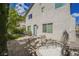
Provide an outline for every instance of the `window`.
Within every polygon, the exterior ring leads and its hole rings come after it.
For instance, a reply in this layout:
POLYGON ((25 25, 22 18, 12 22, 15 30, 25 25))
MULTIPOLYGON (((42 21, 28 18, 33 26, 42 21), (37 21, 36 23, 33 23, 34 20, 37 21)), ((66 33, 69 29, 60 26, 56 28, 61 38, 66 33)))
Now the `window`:
POLYGON ((41 12, 44 12, 45 7, 44 6, 41 8, 41 12))
POLYGON ((52 33, 52 23, 47 23, 49 24, 43 24, 43 32, 46 33, 52 33))
POLYGON ((46 32, 46 24, 43 24, 43 32, 46 32))
POLYGON ((52 33, 52 23, 48 23, 50 24, 47 24, 47 31, 48 33, 52 33))
POLYGON ((64 6, 65 3, 55 3, 55 8, 58 8, 64 6))
POLYGON ((29 31, 31 31, 31 26, 28 26, 27 29, 29 31))
POLYGON ((32 19, 32 15, 31 13, 28 17, 28 19, 32 19))

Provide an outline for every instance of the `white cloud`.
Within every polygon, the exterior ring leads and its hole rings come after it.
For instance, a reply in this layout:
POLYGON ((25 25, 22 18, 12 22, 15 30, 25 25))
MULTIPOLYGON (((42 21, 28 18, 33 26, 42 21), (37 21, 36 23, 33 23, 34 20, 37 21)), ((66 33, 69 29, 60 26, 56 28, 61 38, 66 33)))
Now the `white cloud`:
POLYGON ((25 15, 25 11, 23 5, 21 3, 21 6, 19 5, 20 3, 16 5, 15 9, 20 16, 24 16, 25 15))
POLYGON ((25 6, 23 2, 22 4, 21 4, 23 8, 29 9, 29 8, 26 4, 25 6))
POLYGON ((75 17, 79 17, 79 13, 73 13, 72 16, 75 17))

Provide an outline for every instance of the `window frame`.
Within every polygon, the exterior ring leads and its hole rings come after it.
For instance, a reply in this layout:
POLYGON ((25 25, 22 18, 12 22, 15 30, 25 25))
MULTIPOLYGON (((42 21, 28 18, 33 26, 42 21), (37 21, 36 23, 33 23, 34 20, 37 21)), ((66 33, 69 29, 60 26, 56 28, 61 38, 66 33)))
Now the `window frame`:
POLYGON ((27 27, 27 31, 31 31, 31 25, 30 25, 28 26, 27 27), (29 28, 30 28, 30 29, 29 30, 29 28))
POLYGON ((65 6, 65 3, 59 3, 55 3, 55 9, 57 9, 63 7, 64 4, 65 6), (63 4, 59 6, 60 5, 56 6, 58 5, 56 4, 63 4))
POLYGON ((32 14, 29 14, 28 17, 28 19, 32 19, 32 14))
POLYGON ((46 23, 48 24, 43 24, 42 27, 42 32, 45 33, 53 33, 53 23, 46 23), (51 24, 50 31, 49 30, 48 26, 49 28, 49 24, 50 26, 51 24))

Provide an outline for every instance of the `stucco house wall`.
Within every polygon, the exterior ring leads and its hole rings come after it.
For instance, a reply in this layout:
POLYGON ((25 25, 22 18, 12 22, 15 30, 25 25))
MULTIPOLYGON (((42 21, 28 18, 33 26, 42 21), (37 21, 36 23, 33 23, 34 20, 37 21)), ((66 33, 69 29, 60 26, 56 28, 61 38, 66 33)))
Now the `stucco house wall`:
POLYGON ((33 25, 37 24, 38 26, 37 32, 37 36, 44 35, 46 35, 47 38, 52 39, 59 41, 61 41, 63 32, 64 32, 66 29, 69 34, 69 40, 71 41, 75 41, 76 40, 75 33, 75 20, 70 14, 70 4, 66 4, 63 6, 59 8, 55 8, 55 3, 43 3, 39 4, 41 3, 38 3, 34 4, 34 5, 28 14, 27 13, 26 20, 26 29, 27 31, 27 26, 30 26, 31 24, 31 29, 33 34, 33 25), (43 28, 42 25, 47 23, 53 23, 53 32, 51 33, 43 33, 43 29, 41 28, 43 28), (31 14, 32 14, 32 19, 28 19, 28 15, 31 14), (42 13, 41 8, 44 7, 44 11, 42 13))

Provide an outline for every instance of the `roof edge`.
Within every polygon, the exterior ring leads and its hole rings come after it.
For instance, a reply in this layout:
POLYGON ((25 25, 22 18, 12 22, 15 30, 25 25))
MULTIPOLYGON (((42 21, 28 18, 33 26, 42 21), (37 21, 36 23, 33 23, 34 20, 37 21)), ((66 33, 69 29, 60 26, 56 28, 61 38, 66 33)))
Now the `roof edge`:
POLYGON ((33 3, 31 7, 30 7, 28 11, 27 10, 25 16, 27 16, 27 15, 30 11, 34 5, 36 3, 33 3))

